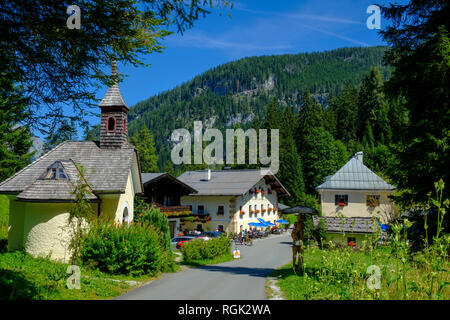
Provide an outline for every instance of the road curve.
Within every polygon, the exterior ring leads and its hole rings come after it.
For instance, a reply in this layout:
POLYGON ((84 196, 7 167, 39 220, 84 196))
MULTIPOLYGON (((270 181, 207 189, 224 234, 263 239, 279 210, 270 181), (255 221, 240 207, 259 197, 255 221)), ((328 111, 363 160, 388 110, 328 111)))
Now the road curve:
POLYGON ((262 300, 266 299, 265 284, 267 275, 276 268, 289 262, 291 258, 291 241, 290 232, 279 235, 272 235, 264 239, 256 240, 253 246, 236 246, 241 252, 241 259, 214 265, 191 268, 175 273, 164 274, 162 278, 151 282, 116 298, 120 300, 262 300))

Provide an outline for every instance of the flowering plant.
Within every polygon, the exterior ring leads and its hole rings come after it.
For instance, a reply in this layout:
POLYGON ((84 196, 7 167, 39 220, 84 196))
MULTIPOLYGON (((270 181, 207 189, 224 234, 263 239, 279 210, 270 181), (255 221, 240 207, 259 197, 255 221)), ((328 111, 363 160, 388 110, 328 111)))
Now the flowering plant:
POLYGON ((241 209, 240 214, 245 214, 245 211, 242 211, 241 209))

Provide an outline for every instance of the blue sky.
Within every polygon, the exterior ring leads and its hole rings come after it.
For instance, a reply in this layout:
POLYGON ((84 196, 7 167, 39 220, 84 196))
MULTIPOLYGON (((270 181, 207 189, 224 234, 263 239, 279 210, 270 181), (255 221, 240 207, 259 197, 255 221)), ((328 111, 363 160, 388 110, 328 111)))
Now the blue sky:
MULTIPOLYGON (((270 1, 266 0, 235 0, 233 10, 219 9, 196 22, 193 28, 182 34, 174 34, 161 41, 165 48, 162 53, 155 53, 146 57, 144 62, 152 64, 150 68, 128 66, 119 64, 119 70, 127 76, 120 86, 123 97, 130 107, 139 102, 161 92, 172 88, 215 66, 248 56, 271 55, 329 50, 342 47, 383 45, 377 30, 367 29, 366 21, 370 15, 365 10, 374 3, 385 4, 389 1, 359 0, 295 0, 270 1)), ((88 119, 93 126, 99 122, 99 118, 93 117, 88 119)), ((102 98, 106 91, 106 87, 98 91, 97 97, 102 98)), ((381 29, 388 23, 381 18, 381 29)))

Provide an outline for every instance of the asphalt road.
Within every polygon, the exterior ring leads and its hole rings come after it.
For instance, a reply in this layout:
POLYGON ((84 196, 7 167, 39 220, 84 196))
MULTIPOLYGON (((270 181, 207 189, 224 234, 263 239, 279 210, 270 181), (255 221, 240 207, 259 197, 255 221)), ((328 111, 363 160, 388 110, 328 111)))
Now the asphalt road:
POLYGON ((130 299, 137 300, 241 300, 266 300, 265 285, 267 275, 276 268, 289 262, 291 258, 291 244, 290 231, 280 235, 272 235, 264 239, 256 240, 253 246, 236 246, 241 252, 241 258, 221 264, 191 268, 175 273, 164 274, 163 278, 156 280, 116 298, 122 300, 130 299))

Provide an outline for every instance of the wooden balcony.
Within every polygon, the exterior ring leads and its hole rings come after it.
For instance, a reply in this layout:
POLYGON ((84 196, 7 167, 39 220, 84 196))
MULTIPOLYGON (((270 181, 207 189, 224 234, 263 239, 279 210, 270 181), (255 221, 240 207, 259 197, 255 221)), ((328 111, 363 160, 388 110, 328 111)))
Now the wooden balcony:
POLYGON ((164 206, 160 204, 156 203, 155 206, 159 208, 161 212, 165 214, 168 217, 178 217, 182 218, 183 217, 192 216, 192 212, 190 206, 164 206))

